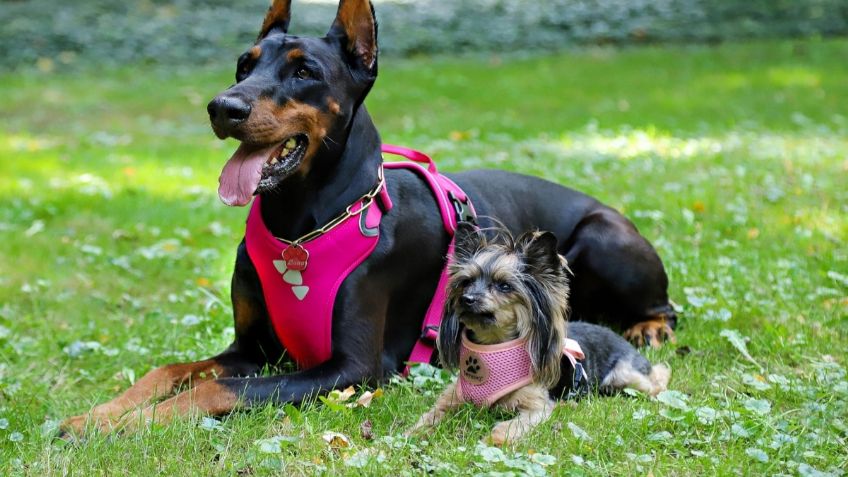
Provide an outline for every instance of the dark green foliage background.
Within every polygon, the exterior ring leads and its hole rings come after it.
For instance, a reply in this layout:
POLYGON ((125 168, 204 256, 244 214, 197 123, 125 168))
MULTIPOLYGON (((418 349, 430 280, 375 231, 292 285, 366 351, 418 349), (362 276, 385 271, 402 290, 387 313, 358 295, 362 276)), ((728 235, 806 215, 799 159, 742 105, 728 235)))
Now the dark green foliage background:
MULTIPOLYGON (((473 51, 514 51, 558 49, 573 44, 661 42, 673 41, 708 42, 745 38, 824 35, 845 35, 848 31, 848 1, 840 0, 422 0, 411 2, 375 1, 379 21, 382 52, 395 55, 473 51)), ((87 0, 68 2, 49 0, 0 0, 0 66, 11 69, 33 65, 41 58, 52 65, 68 65, 80 63, 117 64, 142 61, 172 64, 204 64, 235 56, 253 40, 269 0, 87 0)), ((324 33, 335 13, 335 2, 307 3, 295 0, 292 33, 324 33)))

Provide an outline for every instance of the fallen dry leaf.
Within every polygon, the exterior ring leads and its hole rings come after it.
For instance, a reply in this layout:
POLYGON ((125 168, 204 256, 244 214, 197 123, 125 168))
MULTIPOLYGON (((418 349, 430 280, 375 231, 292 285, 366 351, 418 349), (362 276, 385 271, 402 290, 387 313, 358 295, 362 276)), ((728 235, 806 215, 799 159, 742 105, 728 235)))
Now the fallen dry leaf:
POLYGON ((374 394, 369 391, 367 391, 361 396, 353 403, 348 404, 349 407, 357 407, 355 406, 369 407, 374 394))
POLYGON ((366 420, 361 423, 360 427, 361 435, 364 439, 369 440, 373 440, 372 423, 370 420, 366 420))
POLYGON ((322 436, 322 437, 327 443, 331 449, 338 449, 347 448, 350 446, 350 442, 349 438, 342 434, 330 431, 326 431, 322 436))
POLYGON ((355 394, 355 390, 353 386, 350 386, 345 389, 341 391, 337 390, 334 390, 329 393, 328 398, 332 401, 341 403, 346 401, 355 394))
POLYGON ((466 131, 450 131, 449 136, 450 140, 455 141, 460 141, 468 139, 470 137, 470 133, 466 131))
POLYGON ((380 398, 383 394, 382 388, 377 388, 374 392, 368 391, 365 392, 357 399, 355 404, 364 407, 369 407, 373 399, 380 398))

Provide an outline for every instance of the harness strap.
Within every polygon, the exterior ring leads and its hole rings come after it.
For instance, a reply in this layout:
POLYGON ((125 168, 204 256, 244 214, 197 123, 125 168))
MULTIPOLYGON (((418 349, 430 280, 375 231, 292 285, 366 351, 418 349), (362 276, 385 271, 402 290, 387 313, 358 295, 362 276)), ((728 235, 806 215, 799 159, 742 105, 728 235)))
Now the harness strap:
POLYGON ((445 230, 452 236, 461 220, 472 221, 476 218, 476 212, 467 195, 457 184, 447 177, 438 173, 435 163, 431 158, 424 153, 403 147, 384 144, 381 149, 385 153, 399 155, 414 162, 392 162, 384 163, 384 169, 411 169, 428 184, 437 201, 445 230))
POLYGON ((582 349, 577 341, 566 337, 565 343, 563 347, 563 352, 569 360, 574 367, 577 362, 576 361, 586 359, 582 349))
MULTIPOLYGON (((432 358, 438 338, 438 333, 443 313, 446 297, 447 284, 449 277, 447 271, 447 266, 445 266, 440 276, 434 296, 428 308, 423 321, 422 332, 418 340, 414 346, 408 361, 410 363, 425 363, 429 364, 432 358)), ((453 238, 449 245, 447 253, 448 262, 454 254, 455 241, 453 238)), ((409 370, 409 364, 404 369, 404 375, 408 374, 409 370)))
MULTIPOLYGON (((413 348, 408 363, 430 363, 434 352, 445 303, 448 278, 448 264, 454 254, 455 244, 453 237, 459 221, 475 221, 476 215, 473 206, 464 191, 450 179, 438 173, 435 163, 428 155, 411 149, 387 144, 382 144, 382 152, 400 156, 414 162, 390 162, 384 164, 384 168, 391 169, 403 168, 412 170, 427 183, 436 198, 444 228, 451 238, 447 251, 446 261, 437 284, 436 290, 423 320, 421 334, 413 348)), ((409 365, 404 368, 404 376, 409 373, 409 365)))
POLYGON ((382 152, 401 156, 415 162, 424 163, 428 165, 428 171, 432 174, 438 174, 438 172, 434 161, 427 155, 419 151, 404 147, 388 144, 382 144, 381 148, 382 152))

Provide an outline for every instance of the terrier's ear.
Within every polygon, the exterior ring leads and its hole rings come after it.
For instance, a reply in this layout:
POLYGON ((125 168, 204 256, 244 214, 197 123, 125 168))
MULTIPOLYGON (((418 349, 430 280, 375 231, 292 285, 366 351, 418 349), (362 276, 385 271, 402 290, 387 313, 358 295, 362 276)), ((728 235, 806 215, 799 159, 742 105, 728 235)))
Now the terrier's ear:
POLYGON ((378 54, 377 33, 377 22, 373 7, 369 0, 340 0, 337 15, 327 35, 328 37, 338 39, 351 60, 352 70, 364 72, 367 78, 374 79, 377 74, 377 58, 378 54))
POLYGON ((454 253, 455 259, 459 262, 469 260, 481 249, 486 246, 486 240, 482 233, 472 224, 468 222, 460 222, 455 232, 455 249, 454 253))
POLYGON ((439 330, 437 344, 440 360, 444 368, 450 370, 458 368, 461 340, 461 324, 452 299, 449 296, 445 303, 445 308, 443 314, 443 318, 439 330))
POLYGON ((526 336, 522 336, 527 340, 533 368, 534 381, 548 389, 554 387, 560 380, 562 354, 565 341, 566 316, 568 312, 567 303, 558 296, 553 294, 534 279, 530 279, 525 284, 527 288, 531 304, 530 322, 526 329, 526 336))
POLYGON ((286 33, 288 29, 290 21, 290 8, 291 0, 274 0, 268 10, 259 34, 257 38, 257 42, 273 32, 286 33))
POLYGON ((516 249, 522 253, 530 266, 540 271, 553 271, 562 268, 562 261, 557 251, 557 238, 553 233, 536 231, 523 233, 516 241, 516 249))

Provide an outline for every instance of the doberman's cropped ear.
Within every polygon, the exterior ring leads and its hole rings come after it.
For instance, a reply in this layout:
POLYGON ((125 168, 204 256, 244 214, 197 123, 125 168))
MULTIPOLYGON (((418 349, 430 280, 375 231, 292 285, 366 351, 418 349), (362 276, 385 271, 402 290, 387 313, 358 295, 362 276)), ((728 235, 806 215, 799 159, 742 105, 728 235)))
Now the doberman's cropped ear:
POLYGON ((340 0, 337 15, 327 35, 328 37, 338 39, 342 47, 353 61, 353 66, 367 74, 367 78, 374 79, 377 74, 377 58, 378 54, 377 37, 377 23, 372 4, 369 0, 340 0))
POLYGON ((286 33, 288 29, 291 17, 290 12, 290 8, 291 0, 274 0, 268 10, 259 34, 257 38, 257 42, 265 37, 272 32, 286 33))
POLYGON ((475 226, 468 222, 460 222, 455 232, 455 258, 457 262, 465 261, 470 259, 482 248, 486 245, 485 238, 480 231, 475 228, 475 226))

